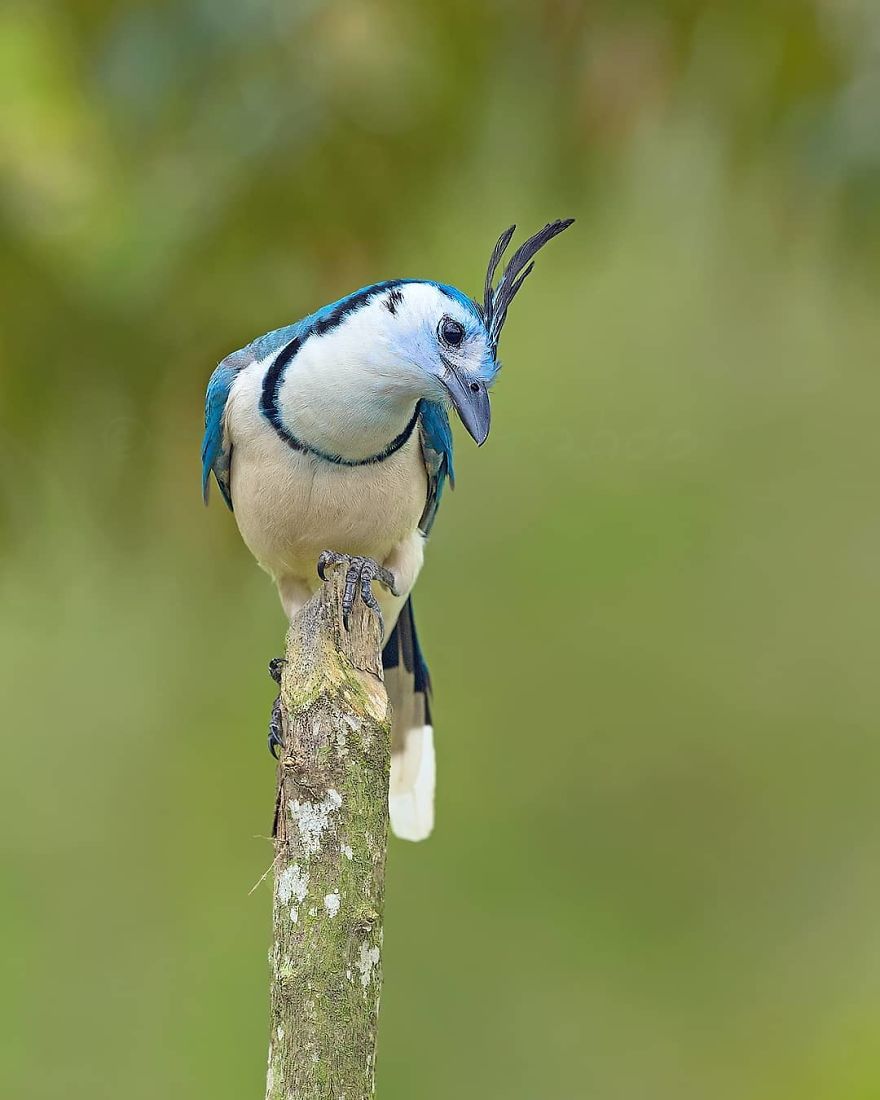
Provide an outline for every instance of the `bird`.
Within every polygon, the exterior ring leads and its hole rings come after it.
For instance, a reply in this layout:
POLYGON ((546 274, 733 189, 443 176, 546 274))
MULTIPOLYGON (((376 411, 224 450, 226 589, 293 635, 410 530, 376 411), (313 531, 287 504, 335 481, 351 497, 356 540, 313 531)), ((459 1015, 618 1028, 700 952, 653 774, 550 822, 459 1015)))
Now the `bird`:
MULTIPOLYGON (((572 218, 550 222, 519 245, 495 279, 516 227, 503 231, 490 255, 481 301, 439 281, 407 278, 372 283, 225 356, 207 382, 201 489, 206 504, 212 475, 248 549, 275 582, 286 617, 291 620, 326 579, 328 568, 345 568, 344 625, 358 596, 380 619, 385 629, 381 662, 392 711, 392 753, 388 811, 393 833, 406 840, 423 840, 433 831, 436 770, 429 671, 415 628, 411 594, 446 485, 454 486, 453 443, 450 410, 480 447, 490 430, 490 389, 499 372, 498 343, 510 304, 533 269, 535 254, 574 222, 572 218)), ((278 699, 270 723, 269 746, 274 755, 281 742, 278 699)), ((280 681, 280 659, 274 660, 269 672, 280 681)))

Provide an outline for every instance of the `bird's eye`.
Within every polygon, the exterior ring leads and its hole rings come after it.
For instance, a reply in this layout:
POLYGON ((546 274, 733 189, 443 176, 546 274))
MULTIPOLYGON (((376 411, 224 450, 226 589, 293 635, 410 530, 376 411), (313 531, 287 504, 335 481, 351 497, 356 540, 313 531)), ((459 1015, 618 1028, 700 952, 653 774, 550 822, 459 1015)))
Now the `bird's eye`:
POLYGON ((459 346, 464 338, 465 333, 464 328, 459 322, 448 317, 442 318, 438 327, 438 333, 441 340, 446 344, 453 347, 459 346))

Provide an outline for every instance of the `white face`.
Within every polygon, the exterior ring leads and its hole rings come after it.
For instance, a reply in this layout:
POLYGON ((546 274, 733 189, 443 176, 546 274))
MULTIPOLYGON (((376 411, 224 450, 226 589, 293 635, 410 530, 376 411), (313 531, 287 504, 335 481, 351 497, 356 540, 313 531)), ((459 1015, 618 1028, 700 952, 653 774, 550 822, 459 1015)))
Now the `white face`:
POLYGON ((404 284, 381 295, 376 303, 370 305, 371 312, 378 309, 381 318, 376 327, 381 336, 382 352, 402 368, 408 367, 423 375, 436 379, 444 372, 444 358, 465 376, 489 384, 496 370, 488 336, 473 306, 464 304, 463 295, 453 294, 432 283, 415 282, 404 284))
POLYGON ((401 285, 382 294, 377 303, 370 303, 370 311, 378 309, 381 316, 375 330, 380 336, 370 354, 375 356, 374 369, 381 374, 390 368, 392 373, 412 386, 419 397, 452 403, 466 428, 480 444, 486 438, 489 425, 489 404, 487 390, 498 369, 482 319, 470 300, 453 288, 422 282, 401 285))

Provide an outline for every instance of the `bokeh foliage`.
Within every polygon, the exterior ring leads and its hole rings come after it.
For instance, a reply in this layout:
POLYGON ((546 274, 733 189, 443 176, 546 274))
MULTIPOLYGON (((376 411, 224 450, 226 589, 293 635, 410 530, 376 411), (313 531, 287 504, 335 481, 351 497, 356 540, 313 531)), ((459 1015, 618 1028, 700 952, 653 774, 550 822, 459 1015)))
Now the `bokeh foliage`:
POLYGON ((880 149, 880 13, 871 0, 432 4, 199 0, 53 3, 9 2, 0 14, 0 279, 0 709, 3 719, 0 1095, 30 1100, 260 1095, 266 1043, 267 890, 247 894, 268 863, 273 774, 262 741, 271 692, 263 665, 281 646, 281 612, 221 505, 201 509, 197 467, 203 387, 215 361, 253 337, 375 278, 424 274, 478 290, 490 246, 503 226, 576 214, 578 225, 550 248, 510 315, 491 440, 481 452, 459 438, 459 489, 444 502, 416 602, 435 681, 440 771, 438 831, 428 845, 391 847, 379 1091, 381 1097, 601 1097, 605 1100, 866 1100, 880 1091, 877 889, 877 383, 880 149))

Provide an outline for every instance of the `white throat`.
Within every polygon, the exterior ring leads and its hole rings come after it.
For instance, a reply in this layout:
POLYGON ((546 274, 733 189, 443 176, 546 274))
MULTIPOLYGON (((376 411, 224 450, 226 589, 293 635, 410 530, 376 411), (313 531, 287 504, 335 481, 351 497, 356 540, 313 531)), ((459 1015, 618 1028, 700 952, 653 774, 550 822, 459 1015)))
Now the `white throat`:
POLYGON ((392 320, 380 299, 362 307, 327 334, 308 337, 286 369, 278 394, 278 405, 284 427, 304 445, 354 462, 379 454, 404 431, 412 419, 417 401, 423 396, 424 381, 419 372, 397 358, 388 339, 383 311, 392 320))

